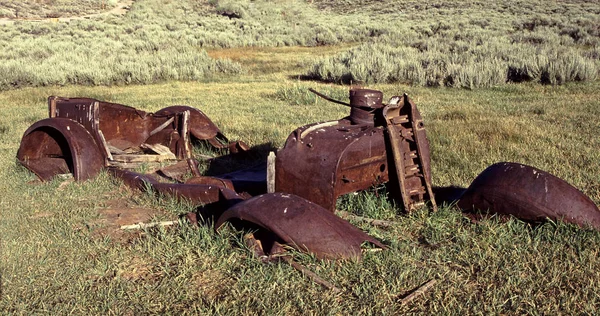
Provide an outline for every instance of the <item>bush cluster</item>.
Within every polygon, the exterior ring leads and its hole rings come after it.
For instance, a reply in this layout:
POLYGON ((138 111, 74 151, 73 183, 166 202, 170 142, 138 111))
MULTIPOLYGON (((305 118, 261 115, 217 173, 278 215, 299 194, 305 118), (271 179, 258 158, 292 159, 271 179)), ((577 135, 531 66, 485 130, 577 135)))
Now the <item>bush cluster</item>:
POLYGON ((239 64, 226 60, 214 60, 208 57, 203 49, 252 46, 307 46, 328 45, 365 40, 378 32, 379 26, 373 21, 346 21, 344 16, 320 12, 317 8, 304 1, 256 1, 136 0, 126 16, 108 16, 96 19, 74 20, 67 23, 36 22, 18 21, 13 24, 0 26, 0 90, 16 87, 61 84, 92 84, 148 83, 165 80, 201 80, 220 74, 239 74, 242 70, 239 64))
POLYGON ((3 0, 0 4, 0 18, 36 19, 45 18, 67 17, 93 14, 109 10, 116 5, 117 0, 79 0, 75 1, 71 0, 3 0))
MULTIPOLYGON (((346 52, 330 57, 315 60, 307 75, 316 79, 332 82, 351 82, 380 83, 403 82, 421 86, 442 86, 466 88, 488 87, 510 82, 532 81, 547 84, 560 84, 571 81, 596 80, 600 73, 600 60, 598 52, 600 45, 600 5, 587 3, 582 6, 566 0, 566 5, 548 4, 536 0, 508 1, 504 4, 457 0, 452 2, 436 1, 405 1, 401 7, 391 1, 385 3, 392 9, 397 8, 396 15, 406 18, 406 22, 400 30, 390 31, 346 52), (517 17, 512 15, 519 5, 528 7, 517 17)), ((339 1, 316 1, 321 8, 349 12, 370 8, 375 10, 374 2, 345 1, 346 6, 341 6, 339 1)))
MULTIPOLYGON (((108 16, 96 19, 74 20, 67 23, 21 22, 0 26, 0 89, 53 84, 91 84, 146 83, 164 80, 196 80, 209 78, 217 74, 239 74, 242 66, 231 61, 211 59, 203 52, 204 48, 335 45, 342 43, 364 43, 347 52, 324 59, 316 59, 306 74, 320 80, 335 82, 406 82, 418 85, 474 88, 492 86, 508 82, 532 81, 552 84, 597 79, 600 66, 600 4, 586 1, 566 0, 559 4, 538 0, 513 0, 498 2, 479 0, 442 1, 438 0, 369 0, 365 1, 353 0, 239 0, 136 0, 126 16, 108 16)), ((91 4, 99 0, 77 1, 53 1, 57 9, 61 5, 91 4)), ((14 1, 0 3, 0 12, 9 12, 14 1)))
POLYGON ((600 70, 599 59, 592 53, 585 54, 575 48, 559 46, 519 44, 498 41, 473 45, 462 50, 456 50, 456 44, 436 44, 424 50, 418 48, 420 43, 412 46, 399 46, 388 43, 369 43, 332 57, 317 60, 307 74, 313 78, 331 82, 354 83, 383 83, 400 82, 423 86, 443 86, 465 88, 490 87, 509 82, 533 81, 545 84, 561 84, 571 81, 597 80, 600 70))

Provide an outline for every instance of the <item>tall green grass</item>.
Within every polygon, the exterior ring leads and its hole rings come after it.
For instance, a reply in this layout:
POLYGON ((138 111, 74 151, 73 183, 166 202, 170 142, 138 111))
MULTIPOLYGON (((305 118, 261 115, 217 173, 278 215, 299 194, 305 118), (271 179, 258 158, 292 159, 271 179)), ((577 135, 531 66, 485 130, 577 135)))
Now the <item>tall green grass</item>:
MULTIPOLYGON (((272 99, 285 102, 291 105, 301 105, 330 106, 331 102, 326 100, 308 90, 313 87, 307 84, 302 84, 294 83, 284 85, 278 88, 276 92, 270 95, 272 99)), ((349 93, 347 87, 331 87, 321 88, 319 92, 328 96, 333 99, 349 103, 349 93)))

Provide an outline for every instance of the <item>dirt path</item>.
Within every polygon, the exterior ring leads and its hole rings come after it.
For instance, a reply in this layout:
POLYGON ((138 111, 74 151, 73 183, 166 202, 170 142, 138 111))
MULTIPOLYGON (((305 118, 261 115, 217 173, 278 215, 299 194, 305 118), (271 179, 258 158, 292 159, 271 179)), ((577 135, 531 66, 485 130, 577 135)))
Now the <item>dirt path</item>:
POLYGON ((134 0, 119 0, 115 7, 108 11, 80 16, 57 18, 30 19, 20 19, 0 18, 0 25, 5 25, 14 23, 16 21, 43 22, 68 22, 72 20, 79 20, 95 18, 110 15, 123 15, 127 13, 134 2, 134 0))

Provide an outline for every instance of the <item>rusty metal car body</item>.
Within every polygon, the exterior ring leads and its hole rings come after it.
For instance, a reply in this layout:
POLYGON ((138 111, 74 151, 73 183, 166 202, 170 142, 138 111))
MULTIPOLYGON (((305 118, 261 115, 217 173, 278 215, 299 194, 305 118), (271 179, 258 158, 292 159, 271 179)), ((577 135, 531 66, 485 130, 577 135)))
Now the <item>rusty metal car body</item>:
POLYGON ((590 198, 565 181, 551 174, 533 167, 521 164, 508 162, 502 162, 491 165, 479 174, 459 200, 458 207, 465 211, 482 211, 496 214, 511 215, 522 220, 533 222, 541 222, 547 219, 562 221, 575 224, 585 228, 600 229, 600 211, 590 198))
MULTIPOLYGON (((390 184, 390 195, 409 211, 428 203, 435 211, 436 207, 431 180, 430 151, 423 120, 414 102, 406 95, 392 97, 387 105, 382 102, 383 94, 377 90, 351 89, 349 104, 324 97, 331 101, 350 106, 350 115, 339 120, 312 124, 300 127, 291 133, 275 158, 275 193, 262 194, 269 186, 264 165, 213 177, 202 176, 191 156, 191 142, 204 140, 216 148, 229 148, 231 153, 247 150, 247 146, 240 142, 230 142, 201 110, 185 106, 171 106, 151 114, 128 106, 85 98, 49 97, 49 118, 34 123, 24 134, 17 156, 18 161, 45 181, 59 174, 71 172, 76 180, 85 180, 93 177, 104 168, 132 188, 188 201, 204 210, 203 216, 212 216, 215 230, 230 221, 234 226, 258 229, 254 236, 261 244, 261 251, 272 256, 282 251, 281 244, 323 259, 359 259, 364 241, 385 249, 383 244, 333 213, 338 196, 385 183, 390 184), (162 182, 151 176, 122 169, 117 162, 121 159, 132 161, 148 150, 170 159, 186 161, 158 170, 157 174, 176 182, 162 182), (189 170, 195 177, 184 180, 189 170)), ((465 211, 480 210, 509 215, 528 221, 539 221, 550 218, 600 230, 600 211, 590 199, 563 180, 535 168, 515 163, 499 163, 491 166, 481 173, 459 199, 458 206, 465 211)))
MULTIPOLYGON (((407 211, 430 201, 435 209, 435 203, 431 189, 430 160, 429 147, 422 119, 415 105, 406 95, 392 98, 402 102, 386 105, 382 103, 383 94, 379 91, 366 89, 352 89, 350 93, 350 115, 339 120, 306 125, 297 129, 289 135, 283 148, 278 151, 275 166, 275 191, 280 192, 292 193, 314 202, 329 210, 334 211, 337 198, 344 194, 367 189, 378 184, 394 180, 395 188, 392 198, 401 201, 407 211), (390 119, 395 123, 387 124, 383 113, 389 113, 390 119), (392 133, 385 132, 392 127, 392 133), (398 119, 391 117, 393 112, 398 119)), ((337 103, 346 104, 339 101, 331 100, 337 103)))
POLYGON ((17 155, 18 161, 37 175, 41 180, 48 180, 57 174, 72 173, 76 180, 85 180, 94 176, 104 167, 121 163, 163 161, 190 158, 192 154, 190 145, 192 141, 206 141, 217 148, 247 149, 243 143, 234 142, 230 143, 211 120, 200 110, 187 106, 170 106, 154 113, 145 112, 128 106, 86 98, 66 98, 53 96, 48 98, 49 118, 36 122, 24 133, 17 155), (152 151, 155 155, 141 155, 152 151))

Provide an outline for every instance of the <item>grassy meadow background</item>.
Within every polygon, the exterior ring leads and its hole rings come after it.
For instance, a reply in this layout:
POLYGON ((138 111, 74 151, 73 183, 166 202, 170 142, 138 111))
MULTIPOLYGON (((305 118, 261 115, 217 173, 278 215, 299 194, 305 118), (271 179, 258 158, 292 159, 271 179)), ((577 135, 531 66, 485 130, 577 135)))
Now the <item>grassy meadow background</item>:
MULTIPOLYGON (((242 234, 230 228, 215 234, 209 227, 192 228, 186 225, 124 234, 111 226, 111 209, 153 209, 156 220, 172 219, 194 207, 130 191, 106 174, 79 184, 60 179, 38 184, 32 174, 14 162, 22 134, 33 122, 47 117, 46 98, 51 95, 91 97, 154 111, 173 104, 185 104, 201 108, 230 138, 243 140, 257 148, 265 144, 279 148, 292 130, 304 124, 340 118, 347 114, 347 108, 317 99, 306 90, 311 87, 340 99, 347 97, 348 83, 384 91, 386 98, 406 92, 415 101, 424 117, 432 150, 433 185, 466 187, 486 166, 501 160, 530 164, 564 178, 600 204, 600 4, 593 1, 435 1, 356 1, 352 0, 276 1, 248 1, 136 0, 125 16, 110 16, 59 23, 14 20, 0 25, 0 165, 1 309, 4 314, 146 314, 150 313, 285 314, 491 314, 594 314, 599 306, 600 233, 558 223, 548 223, 534 227, 513 219, 506 221, 493 218, 474 223, 446 204, 436 214, 423 210, 405 216, 376 189, 340 198, 337 208, 368 217, 397 221, 397 225, 383 230, 357 221, 352 223, 391 246, 387 251, 366 254, 362 262, 328 262, 298 253, 297 260, 343 290, 339 295, 323 289, 286 264, 261 264, 242 243, 242 234), (434 277, 439 282, 423 296, 403 307, 399 299, 434 277)), ((98 1, 27 1, 19 15, 41 18, 40 11, 70 16, 104 12, 98 1)), ((14 1, 0 1, 0 17, 14 18, 14 1)))

